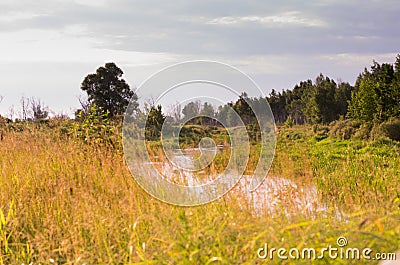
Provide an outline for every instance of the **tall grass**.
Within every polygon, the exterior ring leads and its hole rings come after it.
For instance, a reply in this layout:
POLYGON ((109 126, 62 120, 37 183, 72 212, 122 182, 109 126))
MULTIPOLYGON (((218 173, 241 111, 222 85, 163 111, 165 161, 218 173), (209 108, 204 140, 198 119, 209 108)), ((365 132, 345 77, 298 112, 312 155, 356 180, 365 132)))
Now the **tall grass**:
MULTIPOLYGON (((282 212, 273 217, 266 215, 255 215, 250 206, 243 208, 243 198, 232 194, 207 205, 187 208, 165 204, 151 197, 137 185, 127 169, 122 153, 103 145, 88 144, 72 136, 66 136, 57 129, 28 127, 21 132, 7 132, 0 144, 0 264, 203 264, 260 264, 256 251, 266 243, 273 247, 313 247, 320 249, 329 244, 335 246, 337 236, 346 236, 351 247, 370 247, 376 251, 393 251, 399 248, 400 239, 399 152, 398 145, 393 143, 373 143, 325 140, 321 142, 314 141, 305 129, 294 128, 282 133, 279 137, 278 147, 271 174, 277 175, 303 182, 317 183, 321 200, 327 202, 327 210, 311 218, 303 214, 289 217, 282 212), (337 217, 336 210, 342 210, 346 216, 342 219, 337 217)), ((327 258, 319 261, 285 261, 288 263, 355 264, 372 263, 367 261, 331 260, 327 258)), ((271 263, 283 263, 275 258, 271 263)))

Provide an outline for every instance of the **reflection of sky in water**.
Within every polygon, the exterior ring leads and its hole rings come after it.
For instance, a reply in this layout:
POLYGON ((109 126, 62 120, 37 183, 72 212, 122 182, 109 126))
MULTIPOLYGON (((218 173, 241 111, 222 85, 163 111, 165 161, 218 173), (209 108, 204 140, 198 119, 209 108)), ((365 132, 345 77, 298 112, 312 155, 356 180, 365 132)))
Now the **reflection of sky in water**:
MULTIPOLYGON (((311 218, 315 217, 319 213, 324 213, 328 210, 318 199, 316 186, 313 184, 306 184, 296 180, 292 180, 281 177, 273 176, 268 176, 260 186, 253 192, 248 191, 252 176, 244 175, 233 189, 229 192, 227 196, 239 199, 240 203, 243 207, 250 207, 256 215, 268 214, 272 216, 283 212, 288 218, 292 215, 300 213, 311 218)), ((213 177, 201 175, 201 177, 195 172, 182 170, 167 162, 150 162, 145 165, 155 166, 166 179, 172 182, 187 186, 200 186, 213 181, 213 177)), ((193 166, 193 158, 189 155, 195 153, 196 149, 192 149, 179 152, 174 158, 175 161, 179 161, 180 165, 189 167, 193 166)), ((337 212, 336 217, 341 219, 341 214, 337 212)), ((202 196, 200 188, 198 196, 202 196)))

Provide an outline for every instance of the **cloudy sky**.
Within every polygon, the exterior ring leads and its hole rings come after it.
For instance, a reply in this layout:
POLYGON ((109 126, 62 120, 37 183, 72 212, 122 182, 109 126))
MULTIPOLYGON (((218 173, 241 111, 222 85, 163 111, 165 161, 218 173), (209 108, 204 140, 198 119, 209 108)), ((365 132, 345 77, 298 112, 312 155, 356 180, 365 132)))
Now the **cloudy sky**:
POLYGON ((227 0, 177 0, 173 1, 153 0, 140 1, 118 0, 0 0, 0 95, 4 98, 0 105, 0 114, 9 115, 14 110, 16 117, 20 109, 20 97, 36 97, 42 99, 53 111, 71 113, 79 106, 80 84, 85 76, 106 62, 113 61, 126 72, 124 77, 131 86, 138 86, 150 75, 168 65, 188 60, 209 59, 230 64, 237 67, 252 77, 267 94, 273 88, 279 90, 291 88, 301 80, 314 79, 320 72, 332 78, 354 83, 356 76, 373 61, 393 63, 400 50, 400 5, 397 0, 365 1, 334 0, 284 1, 249 0, 245 1, 227 0))

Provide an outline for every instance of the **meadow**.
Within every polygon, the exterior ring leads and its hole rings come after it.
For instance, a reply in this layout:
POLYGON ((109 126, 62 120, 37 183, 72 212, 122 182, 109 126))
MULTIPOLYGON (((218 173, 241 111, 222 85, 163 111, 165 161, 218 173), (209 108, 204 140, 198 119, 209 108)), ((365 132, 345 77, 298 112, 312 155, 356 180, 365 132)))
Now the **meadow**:
POLYGON ((318 200, 323 206, 323 210, 309 214, 299 211, 288 216, 285 210, 294 206, 291 195, 285 193, 286 201, 273 215, 267 212, 255 214, 252 204, 247 204, 238 193, 231 193, 212 203, 195 207, 183 207, 166 204, 152 197, 138 186, 127 168, 118 136, 120 131, 116 128, 113 132, 116 136, 111 144, 101 139, 101 134, 89 141, 68 122, 60 121, 54 124, 22 123, 4 131, 0 147, 0 264, 262 264, 268 261, 274 264, 377 264, 379 260, 356 260, 332 259, 327 256, 319 260, 281 260, 277 258, 261 260, 256 253, 267 243, 271 248, 313 248, 320 250, 328 245, 337 246, 337 237, 344 236, 348 241, 348 247, 371 248, 374 252, 396 252, 400 247, 400 143, 386 139, 368 140, 341 139, 317 136, 309 125, 280 129, 274 161, 268 177, 277 176, 303 183, 313 183, 316 187, 318 200))

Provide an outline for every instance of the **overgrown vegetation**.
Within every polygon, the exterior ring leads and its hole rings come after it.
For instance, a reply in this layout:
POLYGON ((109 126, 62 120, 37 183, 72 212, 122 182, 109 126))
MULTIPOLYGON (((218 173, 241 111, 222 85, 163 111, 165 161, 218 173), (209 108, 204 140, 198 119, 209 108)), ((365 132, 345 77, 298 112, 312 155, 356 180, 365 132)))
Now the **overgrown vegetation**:
MULTIPOLYGON (((319 196, 326 205, 326 210, 311 217, 299 212, 297 216, 286 217, 283 206, 282 212, 276 216, 255 215, 251 207, 240 197, 230 195, 205 206, 186 208, 168 205, 156 200, 146 193, 136 184, 125 166, 122 154, 112 147, 71 134, 64 134, 60 128, 72 126, 68 120, 37 125, 26 123, 22 131, 8 130, 0 145, 1 184, 0 203, 0 263, 10 264, 49 263, 85 264, 113 263, 180 264, 205 264, 213 261, 222 264, 252 264, 258 262, 257 249, 267 243, 271 246, 291 248, 303 246, 321 248, 328 244, 334 245, 338 236, 346 236, 352 247, 370 247, 377 251, 395 251, 400 245, 400 201, 399 178, 400 173, 399 144, 391 141, 335 140, 331 138, 316 142, 312 129, 307 127, 282 128, 279 134, 277 151, 271 174, 304 182, 317 183, 319 196)), ((322 263, 349 263, 344 261, 325 259, 322 263)), ((358 261, 353 264, 360 264, 366 261, 358 261)))
MULTIPOLYGON (((180 142, 170 144, 182 149, 197 147, 202 138, 209 137, 223 147, 230 147, 228 134, 220 122, 228 124, 232 128, 238 124, 231 112, 235 110, 244 121, 250 140, 250 155, 245 174, 252 174, 258 161, 260 150, 260 128, 250 107, 260 107, 268 99, 278 124, 277 151, 268 177, 277 176, 314 187, 319 206, 311 213, 299 208, 293 193, 278 193, 284 203, 279 204, 273 216, 267 209, 258 210, 243 192, 232 192, 216 201, 203 206, 187 208, 170 205, 157 201, 136 184, 126 166, 122 152, 121 133, 122 120, 119 115, 130 97, 135 101, 135 96, 121 79, 122 71, 114 65, 108 64, 86 79, 82 86, 93 94, 88 103, 73 120, 63 117, 45 119, 40 115, 48 114, 41 101, 35 118, 26 117, 16 121, 0 117, 0 264, 258 264, 257 250, 266 243, 273 248, 312 247, 320 250, 328 245, 336 246, 336 239, 340 236, 348 237, 349 247, 370 248, 375 252, 393 252, 400 248, 400 148, 399 140, 400 124, 398 109, 399 56, 394 66, 375 64, 370 74, 366 69, 354 88, 345 82, 337 84, 329 78, 320 75, 315 82, 302 82, 291 91, 273 92, 268 98, 250 98, 245 94, 215 111, 211 105, 191 102, 173 117, 162 114, 161 106, 150 106, 145 110, 140 110, 134 105, 136 118, 140 127, 147 125, 143 139, 147 140, 149 151, 162 160, 160 142, 162 125, 167 119, 172 129, 179 127, 182 121, 190 121, 180 128, 180 142), (95 99, 99 91, 107 91, 109 87, 98 83, 102 75, 113 81, 118 80, 121 87, 112 91, 122 92, 123 102, 115 108, 110 108, 107 102, 113 97, 95 99), (373 113, 372 106, 379 111, 373 113)), ((221 172, 229 159, 230 151, 216 154, 215 161, 207 169, 206 174, 221 172)), ((334 264, 371 264, 369 260, 332 260, 327 257, 318 261, 300 260, 305 263, 334 264)), ((283 263, 279 259, 271 263, 283 263)), ((131 134, 137 133, 133 127, 131 134)))

